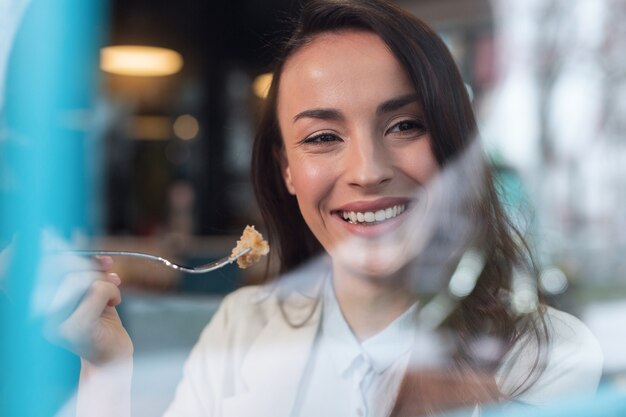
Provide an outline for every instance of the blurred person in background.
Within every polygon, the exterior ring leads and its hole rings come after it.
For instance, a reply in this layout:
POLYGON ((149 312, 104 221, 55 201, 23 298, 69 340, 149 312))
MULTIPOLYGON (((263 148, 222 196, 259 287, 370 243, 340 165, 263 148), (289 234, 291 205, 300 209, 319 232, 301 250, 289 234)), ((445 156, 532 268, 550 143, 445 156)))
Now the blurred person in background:
MULTIPOLYGON (((486 162, 478 144, 476 123, 468 95, 454 60, 440 38, 421 21, 387 1, 308 1, 278 62, 253 149, 253 183, 272 247, 280 264, 280 277, 262 286, 245 287, 229 295, 202 334, 185 365, 184 376, 166 416, 405 416, 434 415, 459 408, 478 416, 480 406, 500 404, 542 406, 559 397, 595 391, 601 375, 602 356, 595 339, 578 319, 549 307, 527 291, 520 304, 515 281, 533 282, 537 273, 527 246, 500 206, 486 162), (443 318, 425 314, 439 292, 453 303, 443 318), (468 288, 448 294, 447 281, 464 273, 468 288)), ((133 345, 114 308, 121 300, 118 276, 110 273, 111 259, 101 258, 100 277, 69 318, 59 326, 58 340, 83 358, 78 410, 80 415, 128 415, 133 345)))

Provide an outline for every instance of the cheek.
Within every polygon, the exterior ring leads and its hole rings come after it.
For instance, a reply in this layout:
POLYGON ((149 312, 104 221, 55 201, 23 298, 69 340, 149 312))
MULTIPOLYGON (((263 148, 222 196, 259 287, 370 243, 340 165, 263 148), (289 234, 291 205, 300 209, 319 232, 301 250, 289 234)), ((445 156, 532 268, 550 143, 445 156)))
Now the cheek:
POLYGON ((322 204, 327 197, 331 194, 335 181, 335 173, 331 164, 324 163, 313 159, 303 158, 305 159, 296 160, 295 163, 290 165, 291 169, 292 182, 295 190, 296 196, 299 202, 303 211, 310 210, 315 206, 322 204))
POLYGON ((440 168, 435 157, 430 148, 430 144, 425 142, 415 144, 414 149, 406 149, 396 154, 395 158, 397 166, 408 176, 414 180, 422 184, 426 183, 431 179, 439 172, 440 168))

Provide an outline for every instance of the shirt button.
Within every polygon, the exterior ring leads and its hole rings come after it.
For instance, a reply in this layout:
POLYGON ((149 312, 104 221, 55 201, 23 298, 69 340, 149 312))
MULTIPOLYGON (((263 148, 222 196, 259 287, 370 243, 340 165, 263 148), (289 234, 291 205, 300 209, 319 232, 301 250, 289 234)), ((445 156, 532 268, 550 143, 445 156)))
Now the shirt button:
POLYGON ((355 411, 357 411, 357 415, 360 417, 363 417, 364 415, 364 409, 360 407, 355 411))

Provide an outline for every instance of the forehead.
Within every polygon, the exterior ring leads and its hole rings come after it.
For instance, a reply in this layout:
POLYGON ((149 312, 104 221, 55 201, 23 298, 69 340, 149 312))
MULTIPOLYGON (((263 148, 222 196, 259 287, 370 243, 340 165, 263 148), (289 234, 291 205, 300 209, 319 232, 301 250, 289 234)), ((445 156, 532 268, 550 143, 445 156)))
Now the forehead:
POLYGON ((334 107, 353 106, 359 103, 382 101, 398 95, 414 92, 414 88, 403 68, 384 42, 374 33, 363 31, 343 31, 319 35, 291 56, 285 64, 280 80, 278 99, 278 108, 279 118, 287 113, 296 113, 310 107, 334 107))

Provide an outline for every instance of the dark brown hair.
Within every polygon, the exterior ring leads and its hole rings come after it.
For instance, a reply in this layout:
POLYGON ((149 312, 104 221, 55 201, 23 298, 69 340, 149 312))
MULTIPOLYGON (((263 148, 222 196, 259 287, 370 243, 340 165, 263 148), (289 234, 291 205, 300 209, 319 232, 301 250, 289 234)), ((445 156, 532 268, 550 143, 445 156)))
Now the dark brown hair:
MULTIPOLYGON (((321 246, 304 222, 295 199, 285 188, 278 155, 283 145, 276 112, 281 73, 286 62, 293 53, 322 33, 358 30, 373 32, 381 38, 404 68, 419 96, 431 139, 431 147, 439 165, 443 168, 452 163, 477 139, 477 126, 466 88, 451 54, 439 36, 414 16, 389 2, 378 0, 313 0, 305 3, 294 31, 286 42, 274 70, 274 76, 254 143, 252 167, 254 189, 273 249, 278 255, 281 273, 289 272, 322 251, 321 246)), ((481 157, 478 162, 464 168, 468 177, 480 179, 480 183, 463 204, 477 224, 470 243, 484 254, 486 262, 475 288, 457 307, 442 326, 453 333, 458 346, 453 362, 443 373, 406 372, 391 416, 430 414, 451 408, 499 400, 502 396, 493 379, 493 374, 506 352, 523 336, 530 334, 540 341, 548 339, 542 322, 529 316, 511 314, 503 295, 507 294, 514 268, 521 268, 534 275, 534 269, 526 245, 508 220, 499 202, 486 160, 481 157), (496 360, 487 364, 476 359, 471 347, 480 337, 492 337, 502 341, 505 347, 496 360), (444 388, 441 392, 452 393, 454 398, 438 398, 435 387, 444 388)), ((535 368, 520 391, 528 387, 539 372, 539 356, 535 368)))

